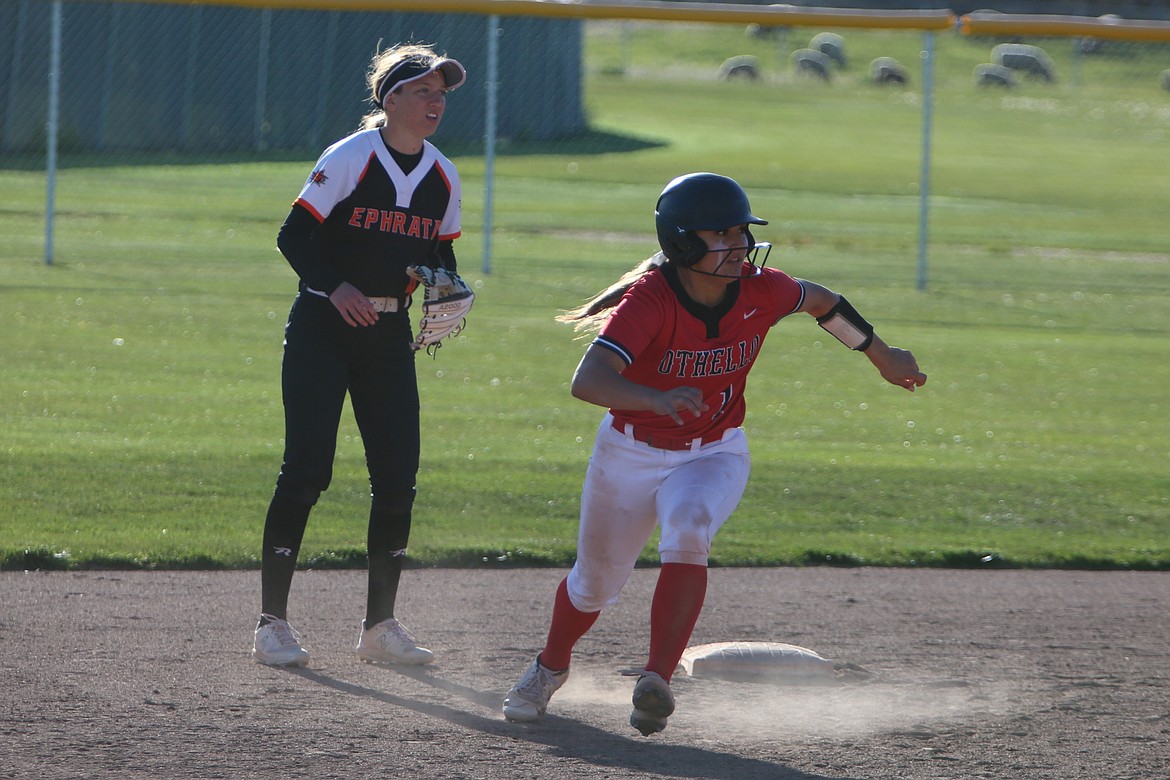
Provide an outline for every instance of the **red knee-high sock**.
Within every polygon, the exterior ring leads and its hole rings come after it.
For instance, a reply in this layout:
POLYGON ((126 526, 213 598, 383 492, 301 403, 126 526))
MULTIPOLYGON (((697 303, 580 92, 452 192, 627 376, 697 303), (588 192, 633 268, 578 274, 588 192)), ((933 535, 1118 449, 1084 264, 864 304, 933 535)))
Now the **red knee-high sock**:
POLYGON ((591 627, 600 615, 600 611, 589 613, 580 611, 572 605, 567 592, 567 580, 562 580, 556 593, 552 618, 546 645, 540 654, 540 663, 547 668, 558 671, 570 667, 572 650, 576 643, 591 627))
POLYGON ((662 676, 665 680, 669 681, 677 666, 688 643, 704 602, 707 585, 707 566, 673 563, 662 564, 652 603, 649 660, 645 668, 662 676))

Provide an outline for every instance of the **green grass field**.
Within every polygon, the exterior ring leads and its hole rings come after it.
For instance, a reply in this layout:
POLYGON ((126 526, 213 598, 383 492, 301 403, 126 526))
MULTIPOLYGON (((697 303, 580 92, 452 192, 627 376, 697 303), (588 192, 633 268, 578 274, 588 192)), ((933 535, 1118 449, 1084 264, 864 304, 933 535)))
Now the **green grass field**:
MULTIPOLYGON (((620 75, 615 26, 589 26, 588 136, 551 144, 503 143, 498 161, 491 274, 482 273, 484 163, 475 153, 456 155, 465 186, 461 271, 478 289, 477 305, 461 340, 419 363, 425 437, 411 556, 420 565, 565 565, 573 559, 579 488, 600 411, 571 398, 566 386, 585 344, 552 319, 653 251, 652 203, 665 182, 678 173, 708 168, 736 177, 747 187, 756 213, 773 221, 756 235, 777 245, 768 264, 844 291, 889 342, 914 350, 931 381, 914 395, 884 384, 863 357, 849 353, 803 316, 776 327, 749 382, 747 427, 755 464, 745 501, 714 543, 716 565, 788 564, 1170 568, 1170 422, 1170 265, 1164 219, 1170 211, 1170 94, 1134 75, 1135 62, 1085 62, 1075 84, 1027 84, 1012 93, 979 91, 968 78, 991 44, 940 37, 927 287, 916 289, 921 108, 915 89, 882 90, 864 83, 864 62, 882 53, 913 63, 920 36, 856 32, 858 65, 827 86, 793 78, 777 68, 758 83, 719 83, 709 77, 724 55, 745 53, 742 31, 721 30, 683 62, 670 61, 658 25, 635 25, 628 72, 620 75)), ((59 179, 55 264, 43 264, 44 173, 0 163, 0 400, 0 564, 3 568, 256 566, 264 513, 281 457, 280 340, 296 278, 274 248, 275 233, 318 150, 294 162, 67 161, 59 179)), ((355 427, 344 420, 334 483, 313 514, 303 550, 306 566, 363 566, 368 485, 355 427)), ((460 92, 449 110, 474 110, 473 97, 460 92)), ((776 43, 754 42, 763 63, 776 43)))

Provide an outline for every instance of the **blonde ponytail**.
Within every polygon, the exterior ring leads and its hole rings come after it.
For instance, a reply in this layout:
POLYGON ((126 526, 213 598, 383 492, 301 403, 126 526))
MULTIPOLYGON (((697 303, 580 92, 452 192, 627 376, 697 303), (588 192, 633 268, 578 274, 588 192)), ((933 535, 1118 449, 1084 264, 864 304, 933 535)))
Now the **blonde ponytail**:
POLYGON ((625 273, 613 284, 597 293, 580 306, 564 312, 556 317, 557 322, 572 324, 576 332, 589 333, 598 331, 609 315, 609 310, 616 306, 623 296, 637 280, 654 269, 659 267, 668 260, 660 251, 625 273))

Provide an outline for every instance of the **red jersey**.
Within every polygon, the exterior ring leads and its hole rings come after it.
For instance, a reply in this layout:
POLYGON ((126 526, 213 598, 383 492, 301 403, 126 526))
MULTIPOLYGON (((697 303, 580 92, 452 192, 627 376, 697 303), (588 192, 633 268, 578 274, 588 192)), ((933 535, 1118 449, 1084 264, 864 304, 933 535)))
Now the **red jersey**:
POLYGON ((708 408, 699 418, 683 413, 684 425, 680 426, 670 417, 646 411, 610 410, 618 423, 631 423, 639 431, 676 439, 717 440, 725 430, 741 425, 745 417, 744 390, 748 374, 772 325, 798 309, 804 300, 804 286, 784 272, 769 268, 753 269, 745 263, 746 276, 728 285, 726 299, 713 309, 695 303, 684 293, 676 268, 668 264, 652 270, 636 281, 618 303, 593 343, 615 351, 627 365, 622 375, 633 382, 661 390, 682 386, 698 387, 708 408))

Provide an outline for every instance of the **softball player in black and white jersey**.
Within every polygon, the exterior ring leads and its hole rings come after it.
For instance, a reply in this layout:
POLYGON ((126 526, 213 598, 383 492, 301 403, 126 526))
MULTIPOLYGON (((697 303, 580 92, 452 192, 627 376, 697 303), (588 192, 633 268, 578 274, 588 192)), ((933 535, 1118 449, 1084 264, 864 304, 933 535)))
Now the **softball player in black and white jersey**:
POLYGON ((404 272, 408 265, 441 262, 452 271, 457 268, 451 242, 460 235, 461 185, 455 166, 426 139, 436 131, 445 111, 447 94, 467 79, 463 66, 423 45, 407 44, 378 53, 371 63, 367 80, 377 109, 365 118, 362 129, 326 149, 314 167, 278 235, 277 245, 299 277, 299 288, 286 325, 281 387, 286 423, 284 459, 266 518, 263 537, 261 617, 255 632, 253 658, 269 665, 305 665, 310 656, 287 621, 287 603, 296 561, 310 511, 330 483, 341 413, 348 392, 365 451, 372 492, 368 532, 368 590, 366 612, 355 652, 365 661, 427 664, 433 657, 395 617, 395 602, 410 530, 420 447, 419 401, 408 307, 414 283, 404 272))

